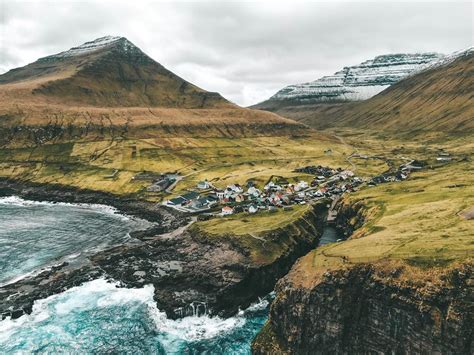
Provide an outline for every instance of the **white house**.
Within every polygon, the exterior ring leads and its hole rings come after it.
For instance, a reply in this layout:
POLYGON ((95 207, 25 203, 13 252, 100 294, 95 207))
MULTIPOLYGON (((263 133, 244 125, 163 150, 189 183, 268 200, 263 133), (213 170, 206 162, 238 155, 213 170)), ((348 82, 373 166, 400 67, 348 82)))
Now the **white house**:
POLYGON ((269 183, 264 186, 264 190, 267 191, 275 188, 276 186, 274 182, 270 181, 269 183))
POLYGON ((234 184, 227 186, 227 189, 233 191, 234 193, 239 194, 243 193, 243 191, 242 187, 238 184, 234 184))
POLYGON ((258 207, 254 205, 250 205, 248 208, 248 212, 252 214, 257 212, 258 211, 258 207))
POLYGON ((215 192, 218 199, 221 200, 223 199, 225 194, 223 190, 218 190, 215 192))
POLYGON ((259 197, 261 193, 261 191, 260 190, 253 186, 251 187, 247 190, 247 194, 250 196, 255 197, 259 197))
POLYGON ((208 181, 206 180, 198 182, 197 187, 199 189, 208 189, 210 186, 208 181))
POLYGON ((296 185, 295 187, 295 191, 300 191, 308 188, 309 186, 307 182, 303 181, 299 181, 296 185))
POLYGON ((232 207, 228 206, 224 206, 222 209, 222 215, 230 215, 234 213, 234 209, 232 207))

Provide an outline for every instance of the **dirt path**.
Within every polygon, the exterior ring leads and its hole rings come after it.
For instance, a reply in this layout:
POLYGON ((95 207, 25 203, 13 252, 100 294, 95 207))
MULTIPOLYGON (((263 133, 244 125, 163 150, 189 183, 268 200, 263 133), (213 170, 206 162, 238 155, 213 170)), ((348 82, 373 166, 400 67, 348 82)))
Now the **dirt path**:
POLYGON ((197 221, 197 217, 195 216, 191 216, 191 221, 187 224, 174 230, 170 232, 158 235, 151 237, 144 238, 143 240, 152 240, 158 238, 167 239, 171 239, 183 233, 193 224, 197 221))

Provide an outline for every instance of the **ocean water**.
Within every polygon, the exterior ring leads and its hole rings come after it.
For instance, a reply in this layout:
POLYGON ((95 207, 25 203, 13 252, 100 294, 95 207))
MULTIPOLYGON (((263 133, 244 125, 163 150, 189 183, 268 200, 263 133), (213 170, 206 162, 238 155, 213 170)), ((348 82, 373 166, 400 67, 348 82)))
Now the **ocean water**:
MULTIPOLYGON (((205 316, 194 316, 176 320, 167 319, 165 314, 159 310, 153 300, 154 288, 150 285, 137 289, 124 289, 101 278, 35 302, 32 314, 23 316, 15 320, 7 319, 0 321, 0 354, 20 353, 69 354, 108 353, 141 354, 249 354, 251 341, 267 319, 269 302, 263 299, 235 316, 227 319, 205 316)), ((102 247, 130 240, 129 231, 146 227, 147 222, 133 219, 119 214, 113 209, 102 206, 59 204, 32 202, 12 197, 0 199, 0 276, 3 284, 63 260, 72 260, 102 247)))
POLYGON ((152 224, 143 220, 131 218, 120 214, 113 208, 101 205, 78 205, 71 204, 27 201, 17 197, 0 198, 0 284, 11 282, 49 266, 65 261, 71 261, 82 256, 87 255, 98 249, 131 240, 129 233, 134 230, 147 228, 152 224))

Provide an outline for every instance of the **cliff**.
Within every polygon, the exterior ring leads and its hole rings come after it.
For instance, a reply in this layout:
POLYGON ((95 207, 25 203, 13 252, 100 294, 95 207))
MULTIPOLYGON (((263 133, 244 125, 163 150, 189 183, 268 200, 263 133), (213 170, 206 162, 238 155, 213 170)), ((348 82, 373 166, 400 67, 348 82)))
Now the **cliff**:
POLYGON ((439 192, 441 181, 452 181, 464 171, 463 165, 458 165, 455 173, 446 168, 421 172, 416 177, 400 183, 387 184, 361 190, 344 198, 339 202, 337 224, 349 237, 347 241, 319 247, 297 261, 290 272, 276 285, 276 298, 271 308, 269 321, 253 342, 253 353, 259 354, 472 354, 474 349, 472 325, 474 320, 474 261, 472 257, 472 222, 458 213, 473 203, 469 189, 454 186, 448 198, 439 192))
POLYGON ((412 353, 423 354, 470 354, 474 351, 472 341, 473 301, 472 285, 474 268, 472 263, 456 265, 449 268, 432 271, 438 281, 426 280, 417 282, 406 278, 416 271, 405 265, 360 265, 325 273, 314 284, 301 279, 301 270, 315 256, 311 253, 299 261, 288 276, 278 283, 276 290, 277 296, 271 308, 270 319, 253 344, 253 354, 293 354, 362 354, 375 353, 408 354, 412 353))

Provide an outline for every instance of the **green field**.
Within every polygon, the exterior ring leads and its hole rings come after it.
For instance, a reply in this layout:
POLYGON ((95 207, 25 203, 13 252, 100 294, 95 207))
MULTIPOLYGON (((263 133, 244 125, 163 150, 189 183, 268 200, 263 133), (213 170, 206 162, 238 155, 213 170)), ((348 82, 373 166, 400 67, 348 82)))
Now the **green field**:
MULTIPOLYGON (((243 184, 250 178, 261 186, 273 176, 282 176, 291 180, 310 179, 307 175, 295 173, 294 169, 302 166, 318 164, 334 167, 353 168, 346 158, 353 152, 353 148, 329 136, 309 132, 312 133, 306 137, 277 136, 245 138, 197 138, 127 139, 47 145, 31 148, 0 149, 0 176, 42 183, 56 183, 94 190, 111 192, 119 195, 134 194, 140 198, 159 201, 166 196, 148 193, 144 189, 151 183, 142 181, 133 181, 132 177, 142 171, 149 171, 158 173, 177 172, 185 177, 177 184, 174 194, 193 188, 198 181, 206 179, 212 182, 215 186, 223 188, 228 184, 237 183, 243 184), (330 148, 331 154, 325 153, 330 148), (117 173, 110 179, 116 169, 117 173)), ((367 176, 387 170, 387 165, 379 161, 356 161, 358 175, 367 176)))

